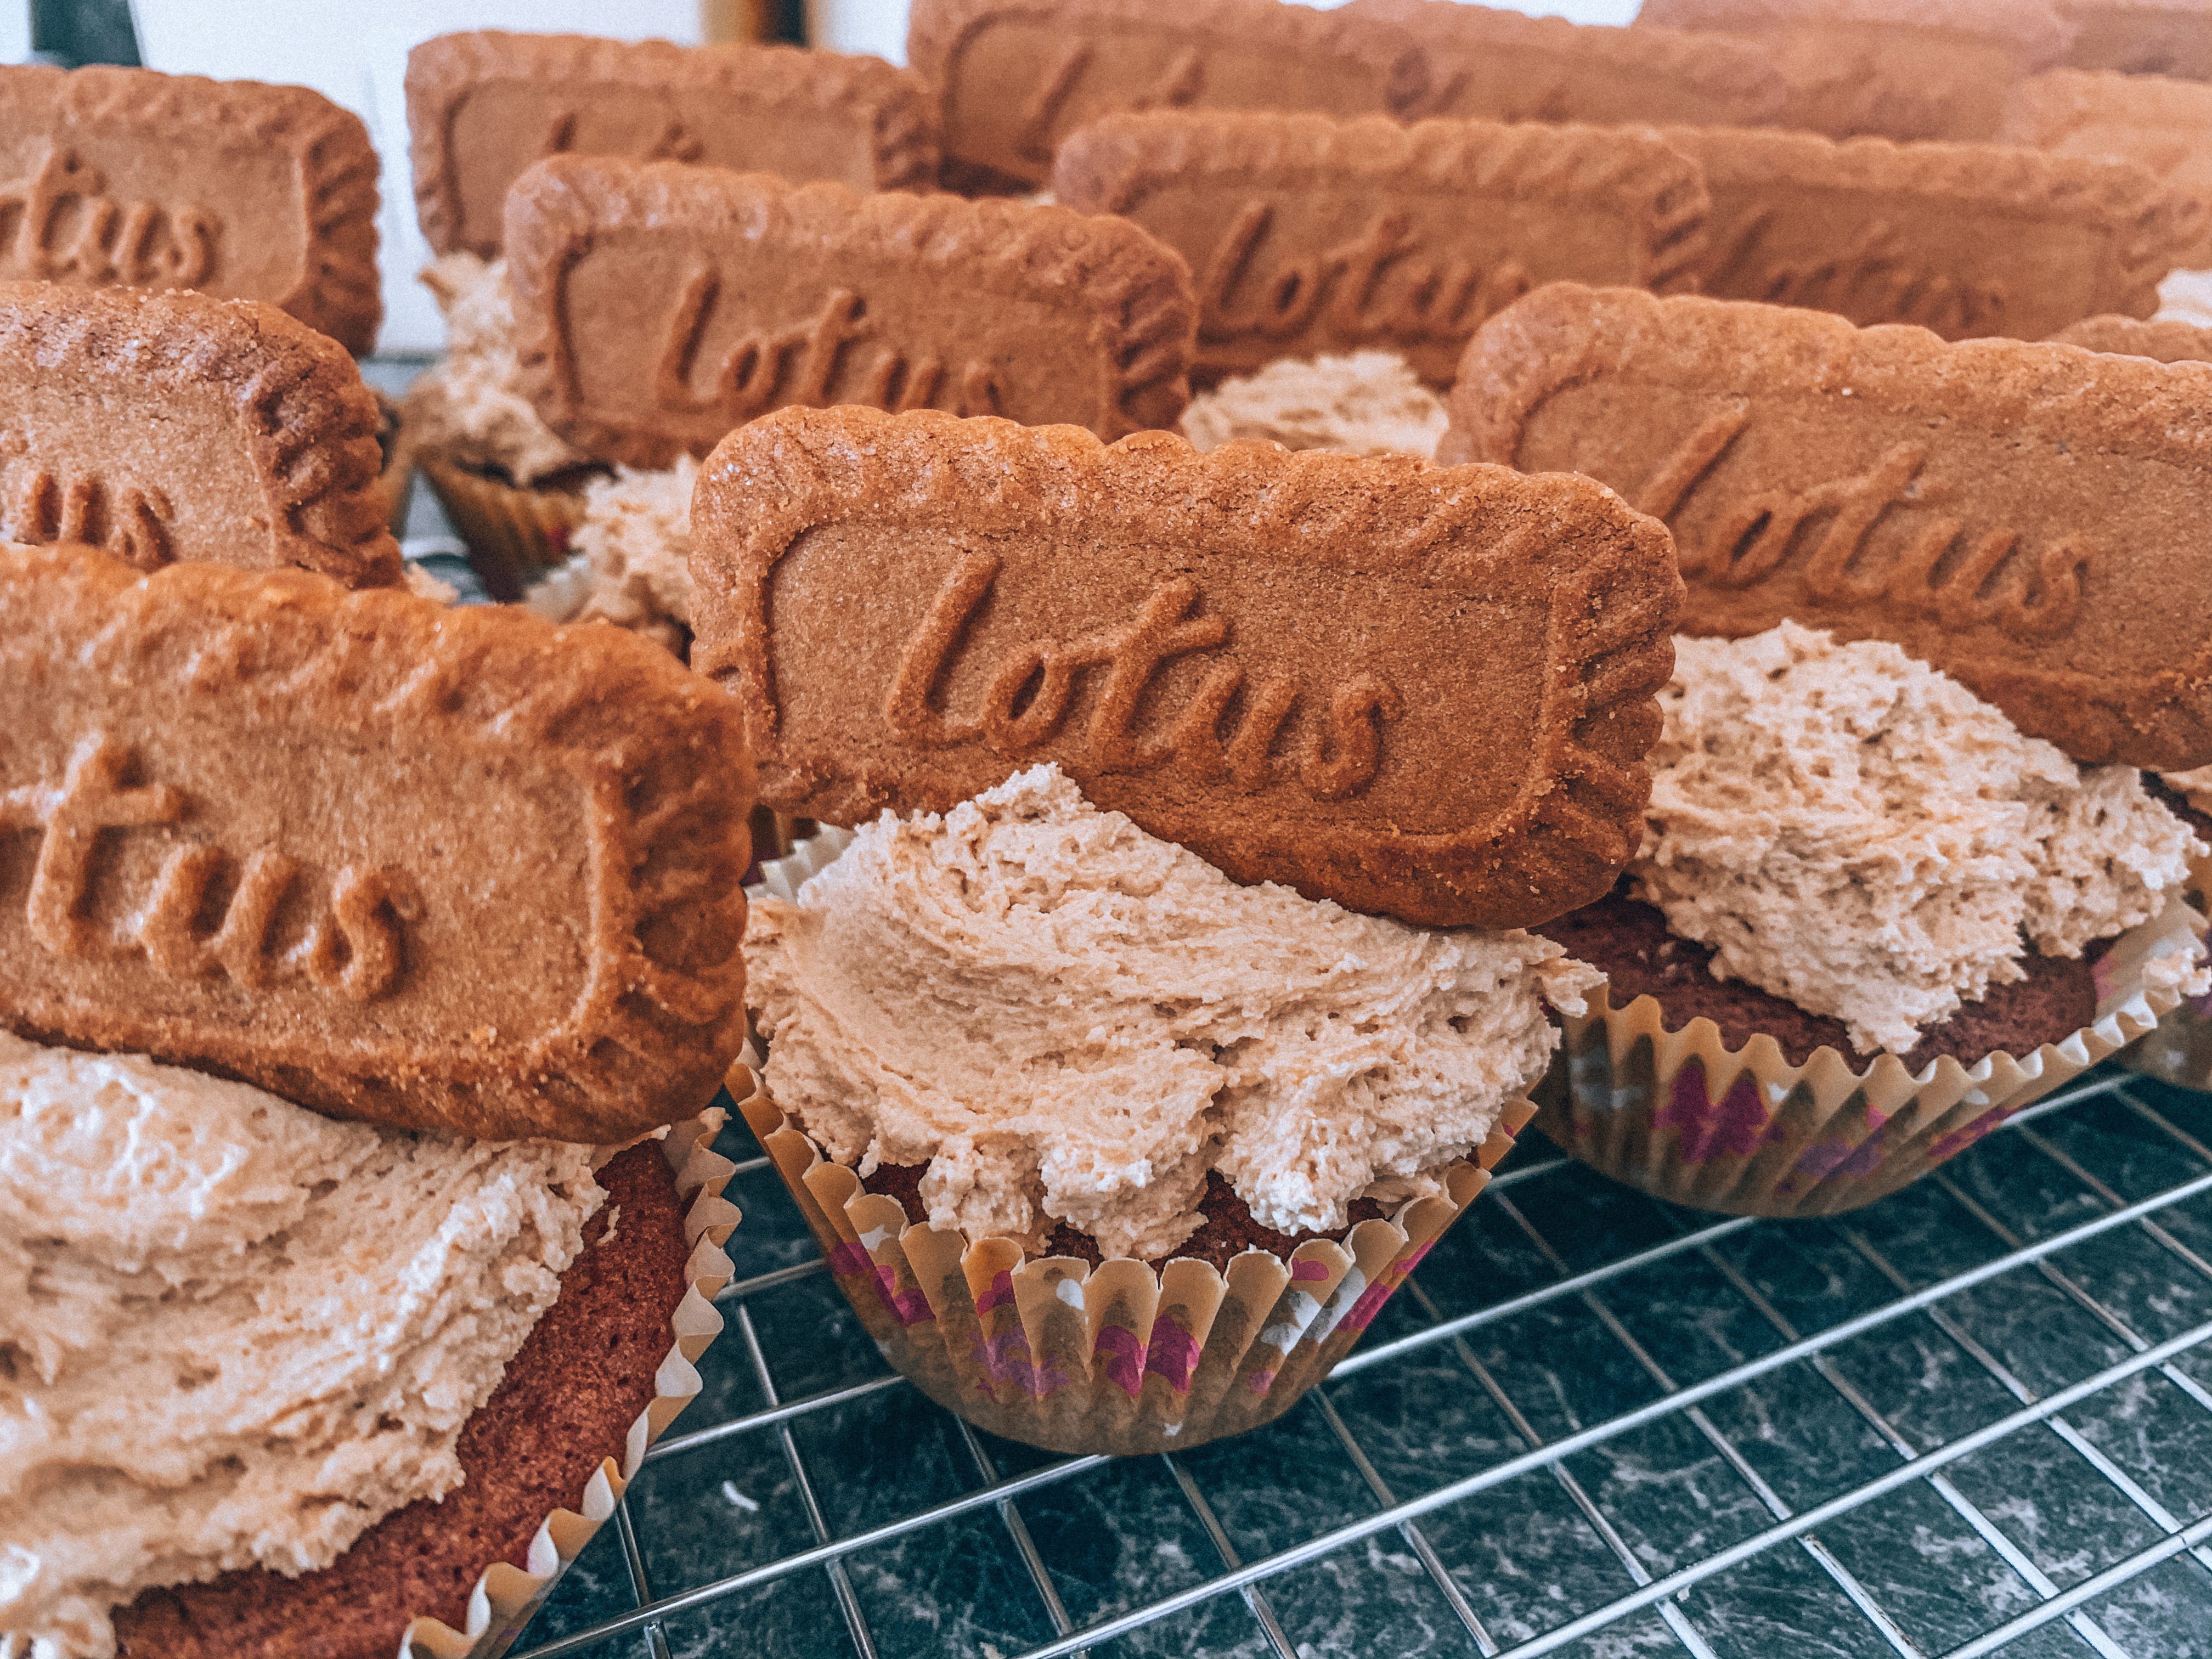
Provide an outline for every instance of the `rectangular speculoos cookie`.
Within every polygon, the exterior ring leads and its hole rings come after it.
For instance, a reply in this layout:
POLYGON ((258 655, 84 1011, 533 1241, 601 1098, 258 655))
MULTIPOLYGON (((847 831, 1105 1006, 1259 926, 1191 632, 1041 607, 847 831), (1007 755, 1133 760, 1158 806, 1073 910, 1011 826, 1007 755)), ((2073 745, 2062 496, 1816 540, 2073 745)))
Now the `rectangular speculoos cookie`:
POLYGON ((181 292, 158 293, 0 283, 0 539, 24 544, 69 543, 103 547, 143 572, 179 560, 210 560, 252 568, 312 569, 356 587, 398 582, 403 567, 380 489, 379 410, 351 358, 333 341, 268 305, 181 292))
POLYGON ((736 692, 757 746, 763 800, 784 811, 851 824, 886 808, 944 811, 1024 766, 1055 761, 1095 799, 1245 881, 1274 879, 1353 908, 1434 925, 1530 925, 1606 892, 1638 839, 1680 590, 1662 530, 1586 482, 1232 444, 1203 455, 1169 433, 1140 434, 1107 448, 1080 429, 841 409, 782 411, 732 434, 702 470, 693 509, 694 665, 736 692))
POLYGON ((30 64, 0 68, 0 281, 42 280, 82 287, 191 288, 215 296, 268 301, 359 355, 372 349, 382 316, 377 267, 377 160, 361 118, 309 89, 99 66, 71 71, 30 64))
POLYGON ((2058 9, 2075 31, 2064 60, 2072 67, 2212 81, 2212 0, 2057 0, 2058 9))
POLYGON ((1832 311, 1860 325, 1914 322, 1952 339, 1992 334, 2036 340, 2080 318, 2106 312, 2148 315, 2157 307, 2157 284, 2202 236, 2203 206, 2172 192, 2139 167, 2008 146, 1936 143, 1902 144, 1869 137, 1839 142, 1802 132, 1667 128, 1663 138, 1700 167, 1711 202, 1700 275, 1705 295, 1832 311))
POLYGON ((1429 88, 1425 62, 1417 41, 1395 26, 1268 0, 915 0, 908 39, 908 62, 930 85, 938 100, 948 183, 960 188, 1014 191, 1037 188, 1049 175, 1060 142, 1081 125, 1111 113, 1161 108, 1312 111, 1335 116, 1413 114, 1429 88))
POLYGON ((1187 400, 1194 306, 1183 261, 1134 225, 1053 207, 896 193, 860 196, 835 183, 793 187, 769 175, 608 158, 556 157, 536 165, 509 192, 507 236, 522 382, 551 428, 592 455, 641 467, 665 467, 684 452, 702 456, 731 428, 785 404, 929 409, 1086 426, 1104 438, 1174 423, 1187 400))
MULTIPOLYGON (((2124 159, 2141 165, 2172 189, 2202 204, 2212 204, 2212 85, 2200 81, 2066 69, 2055 70, 2020 82, 2009 92, 1999 137, 2004 143, 2039 147, 2059 156, 2124 159)), ((2184 253, 2184 263, 2195 269, 2212 264, 2212 211, 2203 215, 2203 233, 2184 253)))
POLYGON ((2166 363, 2186 362, 2212 363, 2212 328, 2174 319, 2147 321, 2110 314, 2088 318, 2049 337, 2052 343, 2076 344, 2096 352, 2145 357, 2166 363))
POLYGON ((437 254, 465 250, 491 258, 501 250, 505 191, 533 161, 561 152, 669 160, 774 173, 797 182, 832 179, 860 191, 932 188, 939 164, 933 106, 920 77, 875 58, 776 46, 680 47, 659 40, 632 43, 586 36, 478 31, 435 36, 410 52, 405 87, 418 221, 437 254))
POLYGON ((338 1116, 493 1138, 539 1135, 607 1144, 696 1114, 711 1097, 744 1038, 742 934, 749 777, 734 705, 653 647, 612 628, 557 629, 506 607, 450 611, 398 590, 349 593, 318 576, 178 563, 141 580, 118 562, 85 550, 0 548, 0 677, 12 689, 0 733, 0 1025, 40 1041, 137 1053, 234 1076, 338 1116))
POLYGON ((1402 27, 1419 41, 1428 58, 1430 88, 1419 113, 1442 118, 1589 124, 1762 125, 1783 118, 1790 85, 1765 52, 1753 41, 1657 27, 1593 27, 1457 0, 1352 0, 1344 15, 1402 27))
POLYGON ((1671 526, 1688 590, 1686 633, 1743 637, 1788 618, 1849 638, 1888 638, 2002 708, 2021 730, 2052 741, 2080 761, 2176 770, 2212 763, 2212 585, 2203 580, 2203 528, 2212 514, 2212 368, 1998 339, 1948 343, 1912 328, 1860 329, 1818 313, 1559 284, 1534 295, 1488 324, 1470 345, 1455 388, 1443 457, 1585 473, 1671 526))
POLYGON ((1996 131, 2006 88, 2014 80, 2059 64, 2073 30, 2049 0, 1644 0, 1637 23, 1746 36, 1765 46, 1792 86, 1785 125, 1842 137, 1864 134, 1904 139, 1987 140, 1996 131))
POLYGON ((1157 112, 1109 117, 1075 134, 1062 146, 1052 183, 1058 201, 1084 211, 1128 218, 1182 254, 1192 268, 1199 303, 1197 362, 1208 373, 1246 373, 1276 359, 1377 346, 1401 353, 1428 381, 1448 384, 1465 342, 1482 319, 1545 281, 1565 278, 1669 289, 1692 284, 1702 247, 1706 195, 1695 167, 1648 131, 1431 120, 1407 128, 1376 116, 1344 123, 1304 113, 1157 112))

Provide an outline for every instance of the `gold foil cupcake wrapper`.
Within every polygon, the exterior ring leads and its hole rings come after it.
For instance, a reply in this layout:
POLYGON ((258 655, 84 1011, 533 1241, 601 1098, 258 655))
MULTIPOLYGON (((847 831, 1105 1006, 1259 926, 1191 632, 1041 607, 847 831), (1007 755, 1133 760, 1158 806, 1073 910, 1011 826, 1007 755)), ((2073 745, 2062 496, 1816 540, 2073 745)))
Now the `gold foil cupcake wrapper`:
POLYGON ((836 1163, 759 1087, 739 1107, 798 1203, 856 1315, 891 1365, 941 1405, 992 1433, 1062 1452, 1128 1455, 1191 1446, 1256 1426, 1283 1413, 1347 1353, 1406 1278, 1480 1189, 1534 1108, 1516 1100, 1474 1162, 1456 1161, 1439 1171, 1444 1193, 1411 1200, 1392 1217, 1357 1223, 1342 1243, 1317 1239, 1297 1245, 1286 1261, 1259 1249, 1240 1254, 1221 1272, 1198 1258, 1175 1258, 1157 1271, 1141 1260, 1031 1256, 1018 1241, 911 1224, 896 1200, 866 1191, 854 1171, 836 1163))
MULTIPOLYGON (((1242 1253, 1222 1272, 1198 1258, 1173 1258, 1157 1271, 1141 1260, 1031 1256, 1018 1241, 911 1224, 896 1199, 866 1192, 854 1171, 833 1162, 761 1086, 738 1105, 806 1218, 849 1303, 890 1364, 942 1406, 1000 1436, 1064 1452, 1131 1454, 1187 1447, 1255 1427, 1283 1413, 1346 1356, 1400 1285, 1481 1188, 1536 1109, 1524 1099, 1508 1102, 1497 1127, 1474 1156, 1436 1170, 1444 1190, 1352 1227, 1343 1242, 1309 1240, 1284 1260, 1261 1249, 1242 1253)), ((747 896, 795 900, 799 888, 850 846, 854 832, 825 825, 784 858, 768 863, 747 896)))
POLYGON ((2178 991, 2148 988, 2142 969, 2153 957, 2190 949, 2204 931, 2204 919, 2174 896, 2153 920, 2121 934, 2094 968, 2099 1001, 2091 1024, 2019 1056, 1998 1051, 1969 1066, 1942 1055, 1914 1077, 1895 1054, 1884 1054, 1858 1072, 1832 1047, 1818 1048, 1803 1066, 1792 1066, 1772 1036, 1756 1034, 1740 1049, 1729 1049, 1714 1022, 1700 1017, 1670 1032, 1660 1002, 1647 994, 1614 1010, 1605 987, 1593 992, 1589 1015, 1563 1018, 1566 1040, 1536 1090, 1536 1126, 1565 1151, 1603 1173, 1663 1200, 1699 1209, 1763 1217, 1825 1216, 1858 1208, 1901 1188, 1973 1144, 2032 1102, 2145 1036, 2182 1000, 2178 991))
MULTIPOLYGON (((722 1249, 741 1217, 721 1194, 735 1167, 710 1146, 728 1115, 717 1107, 671 1129, 660 1144, 681 1196, 689 1196, 684 1227, 691 1251, 686 1265, 687 1291, 672 1315, 674 1341, 655 1372, 655 1395, 629 1426, 622 1462, 605 1458, 571 1508, 556 1509, 548 1515, 531 1542, 522 1569, 501 1560, 485 1567, 471 1593, 463 1630, 456 1630, 435 1617, 416 1616, 407 1625, 399 1645, 400 1659, 489 1659, 504 1651, 604 1523, 641 1466, 646 1452, 702 1389, 696 1362, 724 1327, 713 1299, 732 1276, 732 1265, 722 1249)), ((592 1157, 595 1169, 622 1148, 605 1147, 592 1157)), ((748 1077, 741 1091, 753 1091, 748 1077)))

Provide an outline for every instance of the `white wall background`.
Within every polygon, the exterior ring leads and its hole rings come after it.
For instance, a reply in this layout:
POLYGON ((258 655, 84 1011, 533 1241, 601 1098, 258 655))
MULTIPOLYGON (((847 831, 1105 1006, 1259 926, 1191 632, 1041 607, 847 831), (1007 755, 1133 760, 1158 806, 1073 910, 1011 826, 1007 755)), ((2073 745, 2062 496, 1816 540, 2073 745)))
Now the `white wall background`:
MULTIPOLYGON (((908 0, 807 0, 811 36, 817 44, 843 52, 872 53, 903 64, 908 0)), ((1484 0, 1485 3, 1538 15, 1560 15, 1583 24, 1624 25, 1633 19, 1639 0, 1484 0)), ((1345 0, 1302 0, 1323 9, 1342 3, 1345 0)))
MULTIPOLYGON (((430 350, 442 344, 442 327, 428 295, 413 278, 429 257, 416 224, 408 161, 403 80, 407 49, 431 34, 469 27, 586 33, 632 40, 657 36, 690 45, 702 38, 701 0, 131 0, 144 64, 164 71, 302 84, 313 88, 363 117, 383 162, 380 225, 386 318, 380 349, 389 351, 430 350)), ((908 0, 807 0, 815 42, 843 52, 872 53, 903 64, 908 0)), ((1626 23, 1634 15, 1638 0, 1488 0, 1537 15, 1557 14, 1586 23, 1626 23)), ((28 51, 27 10, 0 4, 0 62, 20 62, 28 51)))

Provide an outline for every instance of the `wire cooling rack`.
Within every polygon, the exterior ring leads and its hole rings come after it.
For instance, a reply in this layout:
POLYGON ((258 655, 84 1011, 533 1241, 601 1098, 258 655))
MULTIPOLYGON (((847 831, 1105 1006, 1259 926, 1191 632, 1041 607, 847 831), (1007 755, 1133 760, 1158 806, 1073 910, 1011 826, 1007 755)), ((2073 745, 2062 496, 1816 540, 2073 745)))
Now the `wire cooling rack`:
POLYGON ((747 1217, 729 1246, 742 1275, 721 1298, 731 1327, 706 1358, 707 1392, 651 1455, 616 1516, 553 1594, 514 1655, 792 1659, 1174 1655, 1178 1659, 1425 1659, 1435 1655, 2100 1656, 2175 1659, 2212 1654, 2212 1099, 2106 1070, 2040 1103, 1925 1181, 1869 1209, 1826 1222, 1725 1219, 1664 1205, 1594 1176, 1532 1133, 1328 1382, 1263 1431, 1166 1457, 1065 1459, 973 1431, 885 1370, 743 1124, 725 1134, 747 1217))

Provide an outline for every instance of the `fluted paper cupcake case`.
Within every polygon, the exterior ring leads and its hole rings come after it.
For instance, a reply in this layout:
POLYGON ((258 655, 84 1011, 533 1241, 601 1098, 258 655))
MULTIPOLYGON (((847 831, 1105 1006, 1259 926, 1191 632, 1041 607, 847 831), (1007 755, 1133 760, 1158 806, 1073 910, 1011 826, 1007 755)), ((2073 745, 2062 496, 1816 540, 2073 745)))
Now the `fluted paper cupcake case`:
MULTIPOLYGON (((1482 1188, 1535 1109, 1516 1099, 1476 1155, 1437 1170, 1444 1190, 1352 1227, 1342 1244, 1319 1239, 1299 1244, 1286 1261, 1261 1249, 1241 1253, 1223 1273, 1200 1259, 1175 1258, 1157 1271, 1142 1261, 1031 1256, 1018 1241, 911 1224, 896 1200, 866 1192, 854 1171, 830 1161, 762 1085, 738 1104, 805 1218, 854 1312, 891 1365, 939 1403, 991 1433, 1057 1451, 1127 1455, 1185 1448, 1255 1427, 1282 1413, 1344 1358, 1405 1279, 1482 1188)), ((787 858, 771 862, 748 896, 794 898, 799 886, 849 846, 851 832, 826 827, 787 858)))
MULTIPOLYGON (((740 1218, 738 1210, 720 1195, 735 1167, 710 1147, 727 1115, 714 1109, 672 1129, 659 1145, 674 1174, 678 1195, 690 1195, 684 1227, 692 1250, 686 1265, 687 1291, 672 1315, 674 1342, 655 1373, 655 1396, 630 1425, 622 1462, 606 1457, 579 1494, 574 1509, 556 1509, 545 1518, 531 1543, 523 1569, 501 1560, 486 1567, 471 1592, 463 1631, 433 1617, 416 1616, 406 1626, 398 1647, 399 1659, 495 1659, 505 1651, 562 1575, 611 1514, 651 1446, 702 1389, 696 1363, 723 1327, 712 1299, 732 1278, 732 1266, 721 1249, 740 1218)), ((732 1072, 739 1092, 751 1092, 750 1079, 732 1072)), ((618 1149, 609 1147, 593 1159, 595 1169, 618 1149)))
MULTIPOLYGON (((2119 1063, 2136 1072, 2175 1085, 2212 1092, 2212 996, 2190 997, 2161 1015, 2155 1030, 2124 1051, 2119 1063)), ((2212 908, 2212 857, 2192 862, 2190 884, 2191 899, 2199 910, 2212 908)))
POLYGON ((2091 1024, 2021 1055, 1996 1052, 1970 1066, 1943 1055, 1914 1076, 1895 1055, 1884 1054, 1858 1071, 1832 1047, 1816 1048, 1804 1066, 1791 1066, 1773 1036, 1757 1033, 1741 1049, 1729 1049, 1714 1022, 1700 1017, 1669 1032, 1659 1002, 1647 994, 1614 1010, 1606 987, 1593 993, 1589 1015, 1563 1018, 1566 1039, 1536 1090, 1536 1126, 1565 1151, 1609 1176, 1673 1203, 1733 1214, 1781 1218, 1834 1214, 1860 1207, 1904 1187, 1981 1139, 2034 1100, 2143 1036, 2181 1000, 2178 993, 2145 989, 2142 966, 2154 957, 2186 948, 2204 932, 2204 919, 2173 895, 2155 918, 2121 934, 2094 969, 2099 1002, 2091 1024))
POLYGON ((469 550, 471 562, 495 599, 514 602, 536 577, 562 564, 569 557, 571 538, 585 520, 585 499, 583 492, 522 489, 467 469, 439 454, 418 452, 414 459, 469 550))

